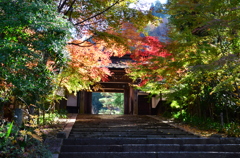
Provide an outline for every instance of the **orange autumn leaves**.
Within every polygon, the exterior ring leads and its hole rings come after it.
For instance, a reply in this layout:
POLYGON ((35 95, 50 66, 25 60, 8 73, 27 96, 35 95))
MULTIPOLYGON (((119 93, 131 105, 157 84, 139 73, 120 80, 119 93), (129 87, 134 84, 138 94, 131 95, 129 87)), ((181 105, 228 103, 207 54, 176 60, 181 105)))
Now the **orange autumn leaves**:
MULTIPOLYGON (((100 81, 102 78, 104 81, 107 77, 107 75, 111 75, 109 70, 104 67, 108 65, 111 61, 109 57, 111 54, 111 52, 105 51, 103 51, 103 48, 98 46, 98 44, 92 44, 88 42, 83 42, 85 43, 80 46, 74 45, 68 45, 67 47, 70 53, 71 57, 71 62, 70 60, 69 65, 73 70, 73 71, 82 75, 83 76, 82 80, 100 81), (84 47, 86 43, 88 46, 84 47)), ((73 41, 73 42, 78 43, 81 41, 73 41)))
POLYGON ((120 57, 130 52, 130 47, 137 47, 141 42, 142 37, 140 37, 140 33, 137 32, 131 24, 125 23, 121 27, 121 31, 118 32, 110 30, 107 32, 109 36, 107 36, 104 41, 96 36, 95 38, 88 41, 73 40, 68 44, 67 49, 70 54, 70 59, 68 63, 67 67, 63 73, 61 74, 60 81, 61 86, 66 87, 68 91, 91 90, 92 86, 101 81, 108 81, 108 77, 111 76, 111 71, 106 67, 111 63, 110 56, 116 56, 120 57))

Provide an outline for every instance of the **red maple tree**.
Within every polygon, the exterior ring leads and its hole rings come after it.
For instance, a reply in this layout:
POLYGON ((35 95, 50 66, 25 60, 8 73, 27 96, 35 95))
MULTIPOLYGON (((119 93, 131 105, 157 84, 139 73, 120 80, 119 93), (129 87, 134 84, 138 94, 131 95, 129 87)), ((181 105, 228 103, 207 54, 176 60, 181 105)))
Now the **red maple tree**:
POLYGON ((151 81, 155 82, 164 80, 163 79, 163 78, 160 74, 159 76, 159 71, 165 68, 164 63, 165 63, 167 58, 171 58, 171 53, 169 53, 166 49, 166 44, 159 41, 160 40, 155 37, 149 36, 143 38, 142 43, 142 47, 136 48, 136 50, 131 54, 131 58, 135 61, 131 63, 127 63, 129 64, 129 68, 127 71, 130 77, 134 79, 134 80, 138 79, 142 79, 138 86, 142 87, 151 81))

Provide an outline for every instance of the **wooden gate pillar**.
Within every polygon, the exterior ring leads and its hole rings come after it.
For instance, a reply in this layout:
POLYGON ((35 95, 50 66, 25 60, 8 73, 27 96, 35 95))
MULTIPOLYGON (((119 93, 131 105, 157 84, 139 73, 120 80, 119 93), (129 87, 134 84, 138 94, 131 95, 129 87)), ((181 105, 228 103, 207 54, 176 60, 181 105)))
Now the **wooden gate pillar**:
POLYGON ((79 98, 79 103, 80 104, 79 107, 80 105, 79 109, 80 107, 79 112, 80 114, 84 114, 84 104, 85 92, 83 91, 81 91, 79 96, 80 100, 79 98))
POLYGON ((133 113, 134 115, 138 115, 138 90, 133 90, 133 113))

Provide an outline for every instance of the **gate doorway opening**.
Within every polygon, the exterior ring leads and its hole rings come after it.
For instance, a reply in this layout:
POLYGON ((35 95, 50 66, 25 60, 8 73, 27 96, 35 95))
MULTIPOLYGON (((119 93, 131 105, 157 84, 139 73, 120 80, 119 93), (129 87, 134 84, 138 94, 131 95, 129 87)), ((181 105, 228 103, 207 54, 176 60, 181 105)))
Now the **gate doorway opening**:
POLYGON ((93 92, 92 95, 92 114, 120 114, 118 115, 124 114, 124 93, 105 92, 93 92))

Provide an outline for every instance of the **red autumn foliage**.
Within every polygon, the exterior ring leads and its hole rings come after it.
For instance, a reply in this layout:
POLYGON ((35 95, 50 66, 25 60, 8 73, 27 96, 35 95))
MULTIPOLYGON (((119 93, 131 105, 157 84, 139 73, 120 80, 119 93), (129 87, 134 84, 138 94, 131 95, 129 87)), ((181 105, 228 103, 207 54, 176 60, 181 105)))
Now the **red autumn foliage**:
POLYGON ((139 49, 132 54, 131 56, 133 60, 140 62, 146 62, 153 58, 157 56, 160 57, 167 57, 171 55, 171 54, 167 52, 164 48, 165 48, 165 45, 161 42, 155 37, 149 36, 143 38, 142 47, 143 45, 142 49, 139 49))
POLYGON ((165 48, 165 43, 160 42, 156 37, 148 36, 143 38, 142 43, 143 48, 142 46, 139 50, 138 48, 133 52, 131 56, 132 58, 135 62, 131 63, 130 64, 131 69, 127 71, 131 74, 133 74, 139 78, 141 78, 141 82, 139 84, 140 88, 141 87, 152 81, 155 82, 163 80, 163 77, 158 74, 158 70, 161 69, 165 69, 164 62, 163 62, 165 58, 167 58, 171 57, 171 53, 168 52, 165 48))

